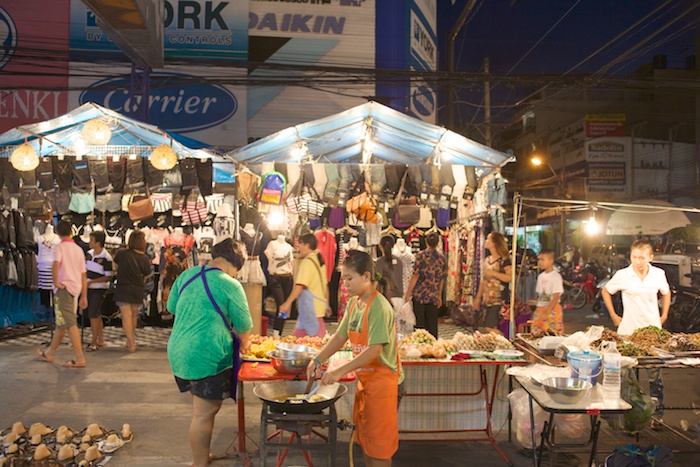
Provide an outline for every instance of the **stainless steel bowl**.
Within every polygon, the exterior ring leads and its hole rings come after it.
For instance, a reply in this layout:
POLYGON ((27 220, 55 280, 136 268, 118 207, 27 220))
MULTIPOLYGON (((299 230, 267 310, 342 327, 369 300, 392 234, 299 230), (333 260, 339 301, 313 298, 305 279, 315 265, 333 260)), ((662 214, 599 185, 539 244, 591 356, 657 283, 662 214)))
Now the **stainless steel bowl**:
POLYGON ((581 401, 590 392, 592 385, 590 382, 576 378, 554 377, 552 378, 547 378, 542 381, 542 385, 551 398, 556 402, 562 404, 575 404, 581 401))
POLYGON ((272 365, 277 371, 290 374, 305 373, 309 362, 313 359, 312 355, 307 358, 288 358, 281 356, 279 350, 271 350, 267 355, 272 365))
POLYGON ((282 342, 278 342, 274 345, 278 351, 277 355, 281 358, 298 359, 303 359, 307 358, 310 360, 320 352, 316 348, 304 345, 282 342))

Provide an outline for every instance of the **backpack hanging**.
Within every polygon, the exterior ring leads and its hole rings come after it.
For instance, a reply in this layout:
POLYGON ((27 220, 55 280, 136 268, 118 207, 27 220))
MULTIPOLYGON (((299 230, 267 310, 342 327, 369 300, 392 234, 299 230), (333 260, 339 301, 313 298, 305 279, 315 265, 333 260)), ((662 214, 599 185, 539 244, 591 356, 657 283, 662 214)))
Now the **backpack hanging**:
POLYGON ((287 182, 285 177, 280 172, 272 171, 265 174, 262 179, 258 193, 258 198, 260 202, 270 204, 279 205, 284 202, 286 194, 287 182))

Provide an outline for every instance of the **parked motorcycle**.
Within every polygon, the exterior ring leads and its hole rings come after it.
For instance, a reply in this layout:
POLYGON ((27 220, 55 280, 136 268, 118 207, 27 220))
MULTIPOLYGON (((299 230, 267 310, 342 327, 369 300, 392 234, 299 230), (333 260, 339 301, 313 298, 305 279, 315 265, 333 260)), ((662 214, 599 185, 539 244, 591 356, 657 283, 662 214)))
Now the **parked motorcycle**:
MULTIPOLYGON (((597 285, 597 292, 593 303, 592 310, 595 313, 599 314, 604 313, 608 313, 606 308, 602 296, 602 290, 604 286, 608 283, 612 276, 605 276, 597 285)), ((618 316, 622 316, 623 311, 621 293, 619 292, 611 296, 615 312, 618 316)))
POLYGON ((665 324, 665 328, 672 332, 696 332, 700 331, 700 292, 697 288, 680 286, 671 287, 672 299, 668 320, 665 324))

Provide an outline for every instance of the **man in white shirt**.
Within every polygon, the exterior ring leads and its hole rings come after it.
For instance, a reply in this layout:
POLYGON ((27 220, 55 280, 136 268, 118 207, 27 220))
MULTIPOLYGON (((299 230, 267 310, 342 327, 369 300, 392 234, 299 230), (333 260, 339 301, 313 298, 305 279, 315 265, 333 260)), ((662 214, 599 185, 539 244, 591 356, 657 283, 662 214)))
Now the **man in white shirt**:
MULTIPOLYGON (((649 326, 662 327, 668 316, 671 300, 670 290, 664 270, 650 265, 653 258, 653 246, 648 240, 637 240, 632 245, 630 251, 631 265, 616 272, 612 278, 605 286, 602 291, 602 296, 608 312, 620 335, 630 335, 637 329, 649 326), (612 294, 622 291, 623 315, 621 319, 615 312, 612 300, 612 294), (659 313, 658 296, 659 292, 662 296, 661 314, 659 313)), ((664 387, 660 369, 648 369, 651 396, 657 398, 659 407, 656 411, 652 420, 652 428, 657 429, 661 428, 664 399, 664 387)))

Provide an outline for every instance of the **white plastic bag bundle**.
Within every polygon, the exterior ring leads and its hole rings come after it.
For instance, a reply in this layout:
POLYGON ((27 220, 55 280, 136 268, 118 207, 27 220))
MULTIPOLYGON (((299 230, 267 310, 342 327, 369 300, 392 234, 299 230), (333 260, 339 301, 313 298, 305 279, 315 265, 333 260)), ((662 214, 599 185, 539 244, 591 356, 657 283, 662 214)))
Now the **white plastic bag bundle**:
POLYGON ((408 325, 415 326, 416 320, 415 315, 413 309, 412 301, 406 302, 400 307, 397 318, 404 322, 408 325))
POLYGON ((571 335, 559 345, 555 351, 555 358, 564 359, 567 351, 568 352, 579 350, 590 350, 592 343, 600 339, 602 336, 604 328, 603 326, 591 326, 586 332, 578 331, 571 335))
MULTIPOLYGON (((524 389, 518 388, 509 394, 508 397, 511 408, 513 424, 515 427, 516 437, 523 447, 528 449, 532 449, 532 443, 531 422, 528 395, 524 389)), ((544 423, 549 418, 549 414, 544 411, 537 403, 533 401, 535 437, 535 444, 539 446, 544 423)))

